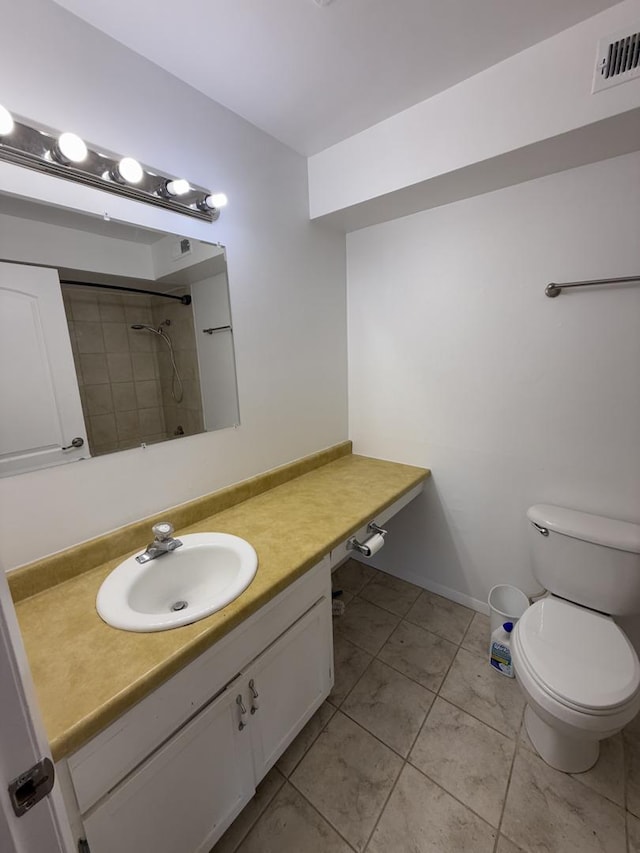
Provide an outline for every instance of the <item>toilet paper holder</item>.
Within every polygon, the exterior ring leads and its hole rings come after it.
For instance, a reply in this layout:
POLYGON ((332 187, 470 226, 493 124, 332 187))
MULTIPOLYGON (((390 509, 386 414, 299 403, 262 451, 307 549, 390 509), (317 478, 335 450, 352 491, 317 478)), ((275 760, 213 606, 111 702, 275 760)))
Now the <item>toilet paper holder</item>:
MULTIPOLYGON (((359 542, 354 535, 347 542, 347 549, 356 550, 367 557, 371 556, 371 549, 366 542, 359 542)), ((367 530, 372 536, 376 534, 384 538, 387 534, 387 530, 382 528, 374 522, 370 522, 368 525, 367 530)))

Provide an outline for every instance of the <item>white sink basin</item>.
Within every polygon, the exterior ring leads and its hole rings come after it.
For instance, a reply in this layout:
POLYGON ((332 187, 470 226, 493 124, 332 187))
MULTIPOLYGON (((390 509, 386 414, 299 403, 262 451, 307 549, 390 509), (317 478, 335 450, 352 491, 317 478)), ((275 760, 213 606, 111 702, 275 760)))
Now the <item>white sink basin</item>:
POLYGON ((144 632, 162 631, 195 622, 228 605, 246 589, 256 574, 258 561, 256 552, 248 542, 236 536, 220 533, 203 533, 181 536, 182 547, 142 564, 137 562, 134 555, 115 568, 101 585, 96 602, 97 611, 103 620, 113 627, 131 631, 144 632))

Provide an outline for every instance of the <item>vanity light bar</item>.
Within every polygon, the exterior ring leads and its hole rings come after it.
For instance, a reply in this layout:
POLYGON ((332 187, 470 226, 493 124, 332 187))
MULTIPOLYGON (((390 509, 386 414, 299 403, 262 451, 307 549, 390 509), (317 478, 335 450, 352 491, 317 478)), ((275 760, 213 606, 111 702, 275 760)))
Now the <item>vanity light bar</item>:
POLYGON ((70 132, 61 133, 14 116, 0 104, 0 159, 22 166, 187 215, 202 220, 213 222, 219 218, 220 208, 228 201, 223 193, 212 194, 210 190, 193 184, 182 178, 177 178, 143 166, 131 157, 124 157, 89 147, 79 136, 70 132))

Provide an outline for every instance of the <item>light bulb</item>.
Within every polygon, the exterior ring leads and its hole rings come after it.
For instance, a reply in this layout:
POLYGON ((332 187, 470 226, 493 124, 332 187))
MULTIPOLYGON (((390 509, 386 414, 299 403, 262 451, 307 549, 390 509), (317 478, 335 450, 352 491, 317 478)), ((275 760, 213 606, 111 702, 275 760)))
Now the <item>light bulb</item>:
POLYGON ((14 121, 11 114, 4 106, 0 105, 0 136, 10 135, 14 128, 14 121))
POLYGON ((222 193, 217 193, 215 194, 208 194, 200 197, 196 202, 196 207, 200 210, 208 213, 212 211, 217 211, 219 216, 219 210, 227 204, 228 200, 226 194, 222 193))
POLYGON ((117 173, 122 181, 131 184, 139 184, 143 177, 144 172, 139 162, 133 158, 129 157, 123 157, 116 166, 117 173))
POLYGON ((176 179, 167 181, 164 188, 167 194, 171 196, 180 196, 189 192, 191 188, 189 182, 184 179, 176 179))
POLYGON ((55 154, 56 158, 66 163, 75 162, 81 162, 87 157, 88 151, 86 144, 78 135, 70 132, 64 132, 59 137, 57 141, 55 154))
POLYGON ((212 209, 218 209, 224 207, 228 202, 226 194, 222 193, 215 193, 215 194, 206 195, 205 202, 208 207, 212 209))

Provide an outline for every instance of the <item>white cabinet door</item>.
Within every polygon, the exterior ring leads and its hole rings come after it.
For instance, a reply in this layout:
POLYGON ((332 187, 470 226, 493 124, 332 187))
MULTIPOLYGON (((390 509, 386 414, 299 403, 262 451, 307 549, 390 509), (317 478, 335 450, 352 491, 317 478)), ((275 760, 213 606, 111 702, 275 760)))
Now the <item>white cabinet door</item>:
POLYGON ((239 688, 234 683, 98 805, 83 821, 92 853, 206 853, 254 794, 249 727, 240 728, 239 688))
POLYGON ((57 270, 2 262, 0 266, 0 399, 2 403, 2 416, 0 422, 0 475, 14 474, 84 458, 89 454, 76 374, 57 270), (82 439, 83 446, 63 451, 77 437, 82 439))
POLYGON ((256 783, 260 781, 321 704, 331 690, 333 661, 332 642, 331 603, 327 597, 323 597, 284 634, 256 659, 244 674, 250 711, 249 726, 252 741, 256 783))

